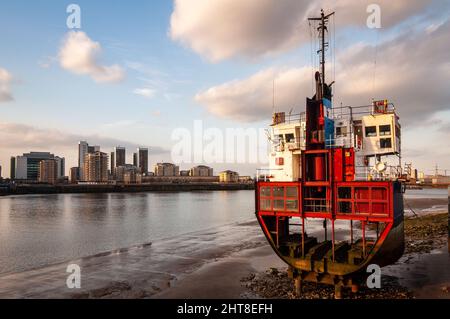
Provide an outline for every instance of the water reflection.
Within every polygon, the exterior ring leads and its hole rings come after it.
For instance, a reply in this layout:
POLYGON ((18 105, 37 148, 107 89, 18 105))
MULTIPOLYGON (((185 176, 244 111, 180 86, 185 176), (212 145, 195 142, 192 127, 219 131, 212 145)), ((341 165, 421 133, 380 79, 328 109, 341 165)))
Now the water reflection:
POLYGON ((254 196, 252 191, 243 191, 227 192, 216 192, 169 193, 115 194, 71 194, 49 195, 15 196, 0 198, 0 273, 16 272, 125 247, 129 247, 163 238, 167 238, 186 233, 237 222, 247 221, 254 218, 254 196))

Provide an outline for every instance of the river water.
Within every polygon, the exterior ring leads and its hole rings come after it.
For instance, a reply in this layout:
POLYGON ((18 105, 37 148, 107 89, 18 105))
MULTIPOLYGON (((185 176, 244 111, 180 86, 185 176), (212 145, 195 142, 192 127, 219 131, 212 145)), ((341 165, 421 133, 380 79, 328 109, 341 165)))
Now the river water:
MULTIPOLYGON (((218 191, 208 192, 113 194, 72 194, 17 196, 0 197, 0 274, 18 272, 114 250, 147 243, 167 238, 173 238, 188 233, 254 220, 254 191, 218 191)), ((425 190, 408 190, 404 198, 447 198, 447 190, 427 189, 425 190)))
POLYGON ((413 189, 409 190, 406 191, 405 198, 408 199, 417 199, 430 198, 437 199, 435 198, 442 199, 447 199, 448 197, 448 190, 444 188, 445 189, 431 188, 424 188, 426 189, 417 190, 413 189))
POLYGON ((118 249, 147 243, 164 238, 171 238, 188 233, 235 223, 245 222, 254 219, 254 191, 218 191, 210 192, 116 194, 67 194, 0 197, 0 274, 5 273, 18 272, 118 249))

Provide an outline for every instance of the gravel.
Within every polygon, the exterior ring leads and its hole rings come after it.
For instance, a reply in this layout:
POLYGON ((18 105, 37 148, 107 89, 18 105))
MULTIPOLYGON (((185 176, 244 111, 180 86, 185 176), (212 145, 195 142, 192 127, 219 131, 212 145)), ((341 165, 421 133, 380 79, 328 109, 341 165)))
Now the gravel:
POLYGON ((432 250, 442 248, 447 243, 448 237, 448 213, 443 214, 429 215, 417 218, 409 218, 405 220, 405 237, 406 243, 405 252, 406 254, 415 253, 428 253, 432 250))

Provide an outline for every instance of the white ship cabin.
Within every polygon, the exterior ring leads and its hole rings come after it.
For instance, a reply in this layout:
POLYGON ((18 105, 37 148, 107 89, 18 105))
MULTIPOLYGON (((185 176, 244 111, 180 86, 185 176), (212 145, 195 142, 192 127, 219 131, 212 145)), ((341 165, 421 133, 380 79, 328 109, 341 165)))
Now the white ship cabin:
MULTIPOLYGON (((355 149, 356 180, 390 180, 399 179, 402 174, 400 166, 401 146, 401 127, 393 105, 385 101, 378 101, 369 106, 345 107, 333 108, 330 117, 334 122, 334 139, 326 142, 327 147, 343 147, 355 149)), ((284 113, 276 113, 273 117, 273 122, 270 128, 270 135, 269 140, 271 148, 269 156, 269 167, 258 171, 257 177, 261 180, 284 182, 298 181, 301 177, 301 153, 305 150, 306 142, 306 113, 288 116, 284 113)))

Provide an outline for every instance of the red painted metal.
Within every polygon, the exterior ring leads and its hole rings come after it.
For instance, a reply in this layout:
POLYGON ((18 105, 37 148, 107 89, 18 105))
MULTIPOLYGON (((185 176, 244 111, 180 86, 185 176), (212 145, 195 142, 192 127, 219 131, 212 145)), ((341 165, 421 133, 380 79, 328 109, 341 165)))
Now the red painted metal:
POLYGON ((323 156, 319 155, 318 155, 314 157, 314 177, 315 181, 324 181, 326 180, 325 169, 325 160, 323 156))
POLYGON ((354 181, 355 177, 356 170, 355 169, 355 152, 353 148, 349 148, 351 149, 344 149, 345 167, 345 181, 349 182, 354 181))
POLYGON ((276 158, 276 165, 279 166, 283 166, 284 164, 284 158, 280 157, 281 158, 276 158))
POLYGON ((333 163, 334 167, 333 174, 334 181, 339 182, 345 181, 344 180, 344 156, 343 154, 344 152, 342 148, 338 148, 333 150, 333 163))

